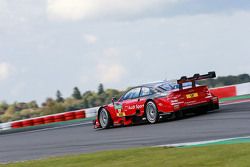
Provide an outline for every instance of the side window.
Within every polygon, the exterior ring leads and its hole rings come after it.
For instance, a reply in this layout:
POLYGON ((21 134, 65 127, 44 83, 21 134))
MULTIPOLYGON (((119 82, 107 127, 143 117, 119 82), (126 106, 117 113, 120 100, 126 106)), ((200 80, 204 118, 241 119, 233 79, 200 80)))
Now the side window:
POLYGON ((139 97, 140 92, 141 88, 139 87, 134 89, 132 90, 134 90, 133 93, 132 98, 130 99, 134 99, 139 97))
POLYGON ((128 91, 123 97, 122 100, 126 100, 129 99, 130 95, 131 97, 132 90, 128 91))
POLYGON ((160 84, 159 88, 165 90, 165 91, 169 91, 173 89, 174 89, 170 84, 166 83, 165 83, 161 85, 160 84))
POLYGON ((124 95, 122 99, 124 100, 138 98, 140 93, 140 89, 142 88, 139 87, 137 88, 135 88, 129 91, 124 95))
POLYGON ((147 96, 152 94, 152 92, 150 88, 146 87, 142 87, 142 89, 140 94, 141 98, 143 96, 147 96))

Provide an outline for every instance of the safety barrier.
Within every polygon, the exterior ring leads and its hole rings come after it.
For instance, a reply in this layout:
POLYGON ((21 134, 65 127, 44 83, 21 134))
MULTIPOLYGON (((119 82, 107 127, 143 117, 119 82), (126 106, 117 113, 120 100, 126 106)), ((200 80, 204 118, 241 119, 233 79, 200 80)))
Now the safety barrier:
POLYGON ((11 129, 11 123, 9 122, 5 123, 0 124, 0 131, 3 130, 7 130, 11 129))
POLYGON ((11 124, 11 128, 19 128, 23 127, 22 121, 18 121, 16 122, 12 122, 11 124))
POLYGON ((25 127, 31 126, 35 125, 33 121, 34 120, 26 120, 22 121, 22 126, 25 127))
POLYGON ((50 116, 45 116, 44 119, 44 123, 47 124, 55 122, 55 119, 53 115, 48 115, 50 116))
POLYGON ((76 119, 75 112, 67 112, 69 113, 64 113, 65 121, 72 120, 76 119))
POLYGON ((54 115, 54 118, 55 122, 60 122, 65 121, 65 117, 64 114, 57 114, 59 115, 54 115))
POLYGON ((225 98, 237 96, 243 95, 250 94, 250 84, 249 82, 247 83, 240 84, 229 86, 219 87, 210 89, 210 90, 212 93, 220 98, 225 98))
MULTIPOLYGON (((44 119, 42 118, 34 118, 33 120, 32 118, 33 124, 34 126, 44 124, 44 119)), ((24 122, 23 120, 22 123, 24 122)))
MULTIPOLYGON (((66 121, 77 119, 81 119, 86 118, 86 111, 85 109, 81 109, 81 110, 72 111, 63 113, 56 114, 39 117, 27 119, 5 123, 0 124, 0 131, 3 130, 15 129, 20 128, 34 126, 40 125, 66 121)), ((87 110, 89 110, 88 108, 87 110)))
POLYGON ((76 119, 81 119, 86 117, 85 111, 84 113, 82 110, 77 110, 76 112, 75 110, 75 115, 76 119))
POLYGON ((237 92, 236 94, 236 87, 234 86, 225 86, 227 87, 223 87, 211 89, 210 88, 210 92, 215 95, 219 98, 224 98, 236 96, 237 92))
POLYGON ((97 115, 97 111, 98 111, 100 107, 93 107, 95 108, 90 108, 85 112, 86 116, 86 118, 95 117, 97 115))

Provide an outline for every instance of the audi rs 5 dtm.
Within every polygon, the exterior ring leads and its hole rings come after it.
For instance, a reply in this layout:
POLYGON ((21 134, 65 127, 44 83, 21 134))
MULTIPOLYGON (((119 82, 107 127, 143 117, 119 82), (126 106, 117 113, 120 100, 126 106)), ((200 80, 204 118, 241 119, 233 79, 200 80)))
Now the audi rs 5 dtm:
POLYGON ((207 86, 196 85, 196 81, 216 77, 215 72, 210 72, 204 75, 196 74, 189 78, 185 76, 181 77, 176 83, 165 81, 147 84, 140 85, 132 88, 125 93, 117 100, 113 98, 111 104, 105 105, 100 107, 97 113, 96 121, 95 119, 94 124, 94 128, 102 128, 104 129, 112 127, 116 125, 130 125, 145 120, 152 124, 156 123, 162 118, 173 116, 178 119, 181 119, 188 112, 192 112, 205 113, 210 110, 218 109, 219 107, 218 97, 217 97, 210 92, 207 86))

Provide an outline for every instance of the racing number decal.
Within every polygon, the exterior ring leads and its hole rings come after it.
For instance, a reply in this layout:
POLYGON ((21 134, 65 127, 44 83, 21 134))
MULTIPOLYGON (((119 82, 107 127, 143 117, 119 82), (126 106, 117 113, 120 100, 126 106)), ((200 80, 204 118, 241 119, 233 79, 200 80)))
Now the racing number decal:
POLYGON ((187 99, 198 97, 198 93, 190 93, 192 94, 188 94, 187 93, 186 98, 189 98, 187 99))

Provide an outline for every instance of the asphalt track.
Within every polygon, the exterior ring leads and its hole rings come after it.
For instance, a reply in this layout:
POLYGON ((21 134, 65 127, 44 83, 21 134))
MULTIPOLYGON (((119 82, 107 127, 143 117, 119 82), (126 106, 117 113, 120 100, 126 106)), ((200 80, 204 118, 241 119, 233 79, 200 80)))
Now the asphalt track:
POLYGON ((0 136, 0 163, 15 161, 20 161, 34 159, 38 159, 51 156, 62 155, 76 153, 82 153, 93 152, 103 150, 117 149, 134 147, 153 146, 158 145, 209 140, 233 137, 248 136, 250 135, 250 102, 245 103, 235 104, 223 106, 218 110, 204 115, 196 116, 192 116, 182 120, 165 122, 152 125, 148 124, 131 126, 129 127, 122 127, 105 130, 96 130, 89 124, 85 125, 75 126, 40 131, 9 134, 0 136))

